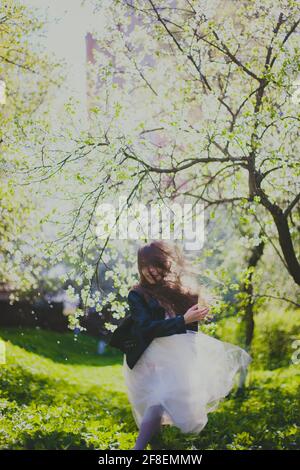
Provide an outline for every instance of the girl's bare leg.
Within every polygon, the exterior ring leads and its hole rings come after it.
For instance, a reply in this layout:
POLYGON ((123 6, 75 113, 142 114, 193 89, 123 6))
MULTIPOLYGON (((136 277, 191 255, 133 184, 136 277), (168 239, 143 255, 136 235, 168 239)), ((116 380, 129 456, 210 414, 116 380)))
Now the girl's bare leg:
POLYGON ((155 432, 158 432, 160 428, 163 411, 163 407, 159 404, 160 405, 154 405, 148 408, 145 413, 142 421, 137 439, 135 446, 132 450, 143 450, 147 445, 151 439, 155 432))

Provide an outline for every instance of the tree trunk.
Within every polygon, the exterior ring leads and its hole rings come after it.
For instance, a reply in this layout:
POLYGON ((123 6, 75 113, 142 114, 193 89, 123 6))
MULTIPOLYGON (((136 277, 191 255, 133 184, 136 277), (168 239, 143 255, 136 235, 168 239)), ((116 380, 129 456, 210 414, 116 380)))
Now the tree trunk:
MULTIPOLYGON (((252 279, 254 273, 250 272, 248 282, 242 285, 241 291, 247 294, 247 302, 244 319, 245 325, 245 350, 250 354, 252 342, 254 334, 254 329, 255 325, 253 307, 254 307, 253 298, 253 286, 252 279)), ((259 245, 255 246, 252 251, 251 255, 248 261, 248 268, 255 268, 262 256, 265 244, 262 240, 259 245)), ((244 388, 247 375, 247 371, 242 370, 239 377, 238 393, 242 392, 244 388)))
POLYGON ((278 234, 279 242, 286 265, 287 269, 289 273, 292 277, 297 285, 300 285, 300 264, 297 258, 291 235, 290 230, 288 223, 288 216, 278 205, 271 202, 266 195, 263 190, 259 187, 257 190, 257 194, 260 196, 262 204, 271 214, 276 226, 278 234))
POLYGON ((297 259, 293 245, 287 218, 284 214, 280 208, 272 215, 277 228, 278 233, 279 237, 279 241, 286 263, 288 271, 291 275, 296 283, 300 286, 300 265, 297 259))

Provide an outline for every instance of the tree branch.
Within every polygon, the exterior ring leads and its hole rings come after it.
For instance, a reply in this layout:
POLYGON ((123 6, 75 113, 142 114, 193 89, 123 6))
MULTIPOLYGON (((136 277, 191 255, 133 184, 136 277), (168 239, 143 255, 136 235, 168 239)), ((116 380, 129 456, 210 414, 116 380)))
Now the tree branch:
POLYGON ((285 214, 286 218, 293 209, 295 205, 299 202, 300 198, 300 192, 289 205, 285 211, 284 212, 284 216, 285 214))

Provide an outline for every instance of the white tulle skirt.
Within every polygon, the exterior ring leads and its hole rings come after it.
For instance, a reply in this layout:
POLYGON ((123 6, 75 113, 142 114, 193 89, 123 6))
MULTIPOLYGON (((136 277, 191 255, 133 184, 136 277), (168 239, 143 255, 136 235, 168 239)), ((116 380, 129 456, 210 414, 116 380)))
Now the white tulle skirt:
POLYGON ((204 428, 208 419, 207 414, 217 408, 221 400, 228 394, 235 384, 236 373, 240 370, 246 369, 253 358, 243 349, 236 345, 216 339, 199 331, 195 332, 187 329, 187 333, 155 338, 147 348, 132 369, 127 366, 125 354, 123 358, 123 371, 129 402, 131 403, 133 416, 137 426, 139 429, 144 413, 150 405, 161 404, 164 409, 161 424, 165 425, 169 424, 177 427, 184 433, 198 433, 204 428))

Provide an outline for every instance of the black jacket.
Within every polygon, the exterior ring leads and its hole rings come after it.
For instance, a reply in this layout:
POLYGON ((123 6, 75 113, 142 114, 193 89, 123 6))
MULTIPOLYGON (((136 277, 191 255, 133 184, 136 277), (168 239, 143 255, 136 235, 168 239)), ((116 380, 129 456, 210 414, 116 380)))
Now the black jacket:
POLYGON ((198 321, 186 324, 183 317, 184 313, 175 315, 176 317, 165 319, 166 310, 162 307, 156 299, 152 298, 146 301, 142 294, 132 289, 128 295, 127 299, 132 320, 132 325, 131 330, 135 340, 132 345, 125 353, 128 366, 132 369, 145 350, 154 338, 158 337, 169 336, 175 334, 186 333, 187 330, 191 330, 198 331, 198 321))

